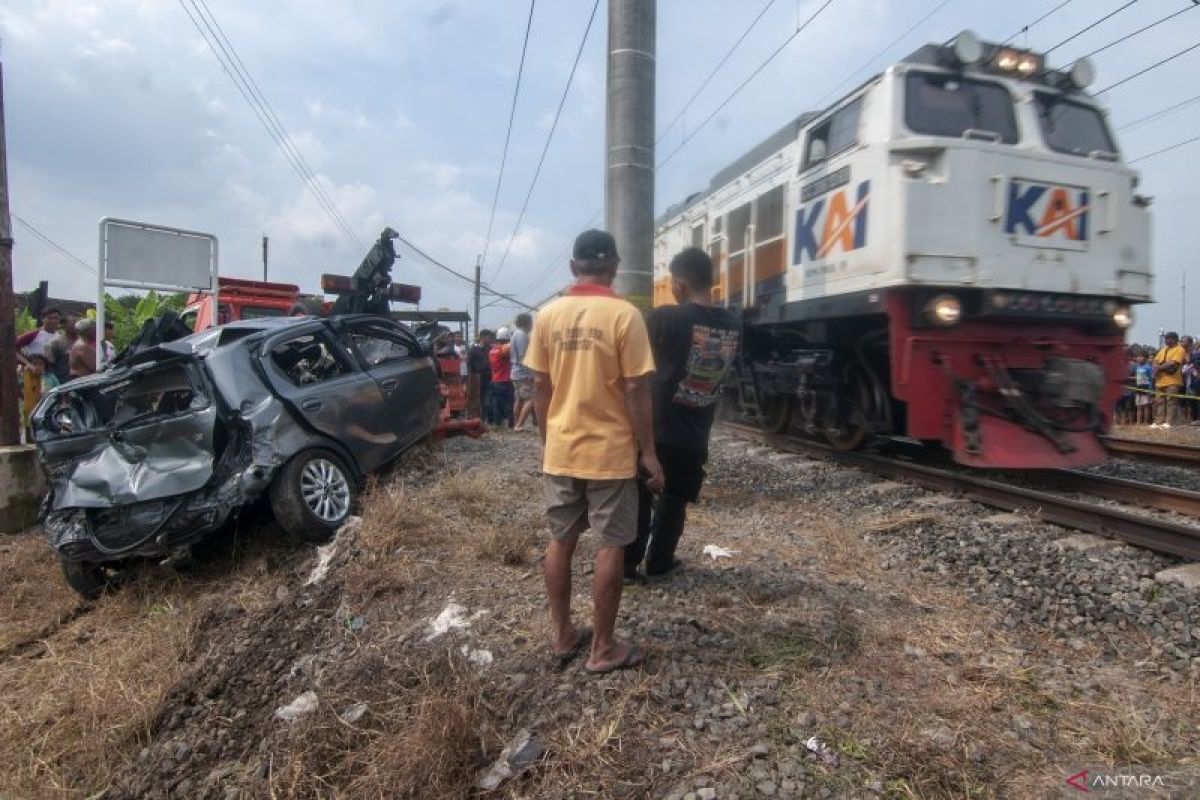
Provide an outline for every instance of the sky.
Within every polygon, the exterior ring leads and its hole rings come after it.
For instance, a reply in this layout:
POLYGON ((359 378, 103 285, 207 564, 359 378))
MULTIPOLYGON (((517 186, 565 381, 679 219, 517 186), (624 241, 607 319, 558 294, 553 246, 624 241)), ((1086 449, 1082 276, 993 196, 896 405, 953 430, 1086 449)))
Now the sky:
MULTIPOLYGON (((388 224, 433 256, 467 274, 486 247, 484 281, 533 305, 567 281, 568 244, 581 229, 602 223, 604 155, 606 2, 602 1, 521 228, 514 230, 593 5, 593 0, 543 0, 537 3, 492 236, 487 231, 529 6, 526 0, 258 0, 206 0, 210 10, 322 186, 358 238, 369 243, 388 224)), ((210 232, 219 237, 222 275, 261 277, 261 236, 270 236, 270 276, 315 292, 321 272, 352 272, 365 252, 342 235, 276 146, 176 0, 4 0, 0 15, 11 204, 14 213, 94 269, 99 219, 108 215, 210 232)), ((713 172, 835 89, 846 90, 927 41, 945 41, 966 27, 988 40, 1004 40, 1058 5, 1062 0, 834 0, 830 6, 658 172, 656 191, 658 211, 705 185, 713 172)), ((656 93, 660 159, 683 141, 823 0, 776 0, 680 121, 664 130, 767 0, 659 0, 656 93)), ((1140 162, 1142 193, 1153 196, 1156 304, 1139 307, 1132 339, 1151 342, 1161 327, 1183 328, 1185 268, 1194 260, 1200 141, 1140 162)), ((1104 95, 1114 129, 1195 95, 1199 49, 1104 95)), ((94 300, 96 275, 46 244, 15 220, 14 285, 26 291, 45 278, 54 296, 94 300)), ((1196 9, 1095 56, 1100 87, 1200 41, 1200 11, 1196 9)), ((1192 3, 1188 0, 1143 0, 1050 54, 1051 65, 1061 65, 1192 3)), ((393 279, 424 287, 423 308, 468 309, 471 286, 401 247, 393 279)), ((1135 158, 1192 137, 1200 125, 1200 102, 1116 135, 1125 156, 1135 158)), ((1046 49, 1127 1, 1074 0, 1014 40, 1035 49, 1046 49)), ((1188 330, 1200 332, 1200 274, 1188 285, 1188 330)), ((503 303, 484 310, 484 325, 509 321, 516 309, 503 303)))

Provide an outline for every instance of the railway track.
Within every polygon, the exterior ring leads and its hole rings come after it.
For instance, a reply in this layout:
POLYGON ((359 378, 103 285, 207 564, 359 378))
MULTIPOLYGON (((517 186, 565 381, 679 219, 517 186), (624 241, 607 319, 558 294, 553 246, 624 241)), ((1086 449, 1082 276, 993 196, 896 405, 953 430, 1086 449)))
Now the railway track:
MULTIPOLYGON (((839 451, 821 443, 796 437, 768 434, 753 426, 731 422, 722 422, 720 428, 738 437, 752 439, 786 452, 818 456, 890 478, 910 482, 925 488, 959 495, 967 499, 1000 509, 1028 514, 1044 521, 1087 532, 1119 539, 1134 545, 1194 561, 1200 561, 1200 527, 1133 513, 1121 509, 1065 497, 1052 492, 1004 483, 989 477, 868 453, 839 451)), ((1075 491, 1160 510, 1200 517, 1200 493, 1158 486, 1151 486, 1121 479, 1066 470, 1030 473, 1033 480, 1045 483, 1060 491, 1075 491)))
POLYGON ((1149 460, 1181 466, 1191 466, 1200 465, 1200 447, 1110 436, 1102 437, 1105 446, 1112 454, 1149 460))

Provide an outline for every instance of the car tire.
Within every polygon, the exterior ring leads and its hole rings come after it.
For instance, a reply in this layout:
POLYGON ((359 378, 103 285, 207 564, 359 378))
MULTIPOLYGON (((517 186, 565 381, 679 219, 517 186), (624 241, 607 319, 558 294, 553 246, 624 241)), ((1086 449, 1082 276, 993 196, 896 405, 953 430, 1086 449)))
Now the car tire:
POLYGON ((60 564, 66 582, 78 595, 87 600, 96 600, 110 585, 108 573, 101 564, 84 561, 75 561, 60 558, 60 564))
POLYGON ((292 458, 280 471, 272 483, 269 493, 270 504, 277 522, 286 533, 302 541, 319 544, 327 542, 350 516, 356 493, 353 477, 341 459, 329 450, 314 449, 303 452, 292 458))

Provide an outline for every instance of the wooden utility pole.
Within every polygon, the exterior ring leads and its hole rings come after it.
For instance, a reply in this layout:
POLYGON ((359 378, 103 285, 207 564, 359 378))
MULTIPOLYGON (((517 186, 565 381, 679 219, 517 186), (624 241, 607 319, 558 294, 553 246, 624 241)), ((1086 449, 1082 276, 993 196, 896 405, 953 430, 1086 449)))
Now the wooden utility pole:
POLYGON ((656 20, 656 0, 608 0, 608 31, 605 216, 607 229, 613 234, 621 260, 613 289, 636 305, 648 308, 651 301, 653 281, 655 142, 656 20))
POLYGON ((477 339, 480 331, 480 304, 481 270, 481 257, 477 256, 474 274, 474 302, 473 306, 474 314, 473 318, 475 339, 477 339))
POLYGON ((15 349, 15 314, 12 277, 12 252, 13 244, 9 206, 4 115, 2 62, 0 65, 0 445, 14 445, 19 443, 20 431, 18 412, 17 381, 15 349))

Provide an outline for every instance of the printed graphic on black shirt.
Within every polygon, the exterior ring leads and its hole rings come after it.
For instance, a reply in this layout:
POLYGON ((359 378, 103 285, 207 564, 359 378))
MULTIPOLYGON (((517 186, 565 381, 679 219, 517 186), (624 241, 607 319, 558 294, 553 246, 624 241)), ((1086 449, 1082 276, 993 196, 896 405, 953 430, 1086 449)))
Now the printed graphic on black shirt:
POLYGON ((679 383, 673 399, 674 403, 695 408, 709 408, 715 403, 717 391, 737 352, 739 339, 739 331, 699 325, 692 325, 692 342, 685 375, 679 383))

